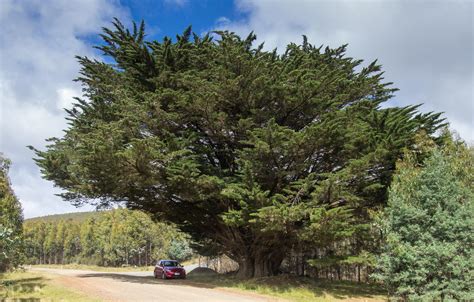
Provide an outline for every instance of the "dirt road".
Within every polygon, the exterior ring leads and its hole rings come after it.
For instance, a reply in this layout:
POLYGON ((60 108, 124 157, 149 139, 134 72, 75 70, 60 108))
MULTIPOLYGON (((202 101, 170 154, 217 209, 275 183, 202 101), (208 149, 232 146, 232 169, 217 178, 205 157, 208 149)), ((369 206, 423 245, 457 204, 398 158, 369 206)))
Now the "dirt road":
POLYGON ((34 268, 32 270, 56 275, 55 282, 70 288, 74 288, 91 296, 106 301, 171 301, 188 302, 245 302, 282 301, 276 299, 224 289, 216 288, 211 285, 197 285, 191 282, 184 280, 165 280, 155 279, 150 272, 125 272, 115 273, 80 270, 60 269, 34 268))

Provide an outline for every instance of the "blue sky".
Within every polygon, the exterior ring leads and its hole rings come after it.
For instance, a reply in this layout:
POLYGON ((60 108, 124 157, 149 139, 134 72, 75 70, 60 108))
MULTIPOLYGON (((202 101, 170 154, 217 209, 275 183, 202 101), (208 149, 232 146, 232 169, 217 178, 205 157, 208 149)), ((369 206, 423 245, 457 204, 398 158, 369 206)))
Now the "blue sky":
MULTIPOLYGON (((174 38, 176 34, 182 33, 187 26, 192 25, 194 31, 199 34, 210 31, 218 24, 220 19, 225 18, 235 20, 245 19, 246 12, 238 9, 233 0, 226 0, 180 1, 172 0, 168 1, 158 0, 145 0, 141 1, 131 0, 121 0, 118 4, 128 13, 127 20, 123 23, 130 24, 131 19, 137 22, 144 20, 147 27, 147 38, 161 40, 165 35, 174 38)), ((90 35, 86 37, 86 41, 93 44, 97 43, 98 39, 96 35, 90 35)))
POLYGON ((212 29, 219 18, 224 17, 231 19, 238 19, 242 18, 244 14, 240 11, 236 9, 233 1, 226 0, 220 1, 212 0, 198 1, 186 1, 181 4, 178 2, 165 2, 158 0, 132 1, 129 0, 120 2, 130 9, 131 15, 134 20, 139 20, 144 19, 150 28, 157 31, 155 35, 150 35, 150 38, 161 38, 166 35, 172 36, 183 31, 187 26, 192 25, 194 30, 199 33, 212 29))
POLYGON ((162 39, 165 35, 173 37, 181 33, 189 24, 197 34, 218 29, 226 29, 246 36, 252 29, 258 36, 256 43, 265 42, 265 49, 278 48, 281 52, 289 42, 301 42, 304 33, 312 44, 336 47, 349 42, 348 55, 370 62, 376 58, 384 67, 386 80, 394 82, 399 91, 389 105, 406 105, 424 103, 420 110, 442 112, 451 124, 451 128, 470 144, 474 143, 474 58, 474 2, 470 0, 251 0, 202 1, 182 0, 2 0, 0 7, 0 79, 0 151, 13 161, 10 173, 13 188, 22 203, 26 217, 92 209, 88 207, 77 209, 55 196, 59 191, 53 184, 42 179, 38 168, 32 160, 33 154, 25 146, 32 145, 41 149, 46 144, 45 139, 53 136, 60 137, 66 125, 64 108, 70 108, 74 96, 81 96, 81 88, 73 79, 78 76, 79 66, 73 57, 80 55, 105 60, 92 46, 100 42, 98 36, 103 26, 110 26, 113 17, 118 17, 125 24, 145 19, 147 39, 162 39))

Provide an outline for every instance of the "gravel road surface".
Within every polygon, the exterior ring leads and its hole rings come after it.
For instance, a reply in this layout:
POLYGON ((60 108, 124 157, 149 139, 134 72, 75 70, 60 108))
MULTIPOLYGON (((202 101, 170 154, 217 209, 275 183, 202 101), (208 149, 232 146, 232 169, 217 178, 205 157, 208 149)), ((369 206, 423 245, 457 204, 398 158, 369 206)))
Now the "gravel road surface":
POLYGON ((32 268, 35 271, 56 275, 54 281, 64 286, 78 290, 96 298, 106 301, 164 301, 195 302, 242 302, 283 301, 281 300, 267 297, 255 294, 250 294, 215 287, 211 285, 201 284, 197 284, 184 280, 167 280, 155 279, 152 272, 102 272, 82 270, 62 269, 32 268))

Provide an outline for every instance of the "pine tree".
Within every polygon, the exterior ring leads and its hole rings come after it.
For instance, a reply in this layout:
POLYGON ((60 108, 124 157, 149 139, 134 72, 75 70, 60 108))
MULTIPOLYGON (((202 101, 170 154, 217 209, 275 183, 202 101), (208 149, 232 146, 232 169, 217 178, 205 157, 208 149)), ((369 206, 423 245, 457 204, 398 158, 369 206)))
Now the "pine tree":
POLYGON ((107 205, 125 201, 127 207, 143 210, 174 223, 191 236, 204 250, 227 255, 239 263, 242 278, 276 274, 281 263, 293 245, 321 245, 355 235, 358 231, 351 226, 368 223, 368 209, 383 205, 396 160, 405 148, 412 147, 414 134, 422 129, 432 136, 441 125, 440 114, 419 114, 416 106, 381 109, 381 104, 391 98, 396 89, 383 81, 381 66, 374 61, 363 68, 362 61, 345 56, 346 45, 333 49, 312 46, 305 37, 301 45, 290 43, 283 54, 251 46, 257 37, 252 33, 243 38, 226 31, 216 32, 217 40, 208 35, 200 37, 188 29, 174 40, 167 37, 162 41, 145 41, 144 23, 129 31, 116 19, 111 30, 105 27, 103 37, 105 44, 97 47, 114 61, 112 65, 83 57, 78 58, 82 68, 78 81, 82 83, 87 100, 79 98, 68 114, 69 126, 63 138, 52 138, 45 152, 36 150, 38 164, 44 176, 66 191, 62 196, 75 204, 89 202, 107 205))
POLYGON ((375 276, 387 286, 391 295, 407 300, 432 301, 443 300, 469 301, 474 300, 474 151, 459 142, 451 142, 443 149, 435 148, 430 156, 425 159, 421 167, 416 164, 415 153, 407 153, 405 159, 399 163, 396 176, 389 193, 389 200, 382 223, 386 241, 384 252, 378 262, 379 272, 375 276))

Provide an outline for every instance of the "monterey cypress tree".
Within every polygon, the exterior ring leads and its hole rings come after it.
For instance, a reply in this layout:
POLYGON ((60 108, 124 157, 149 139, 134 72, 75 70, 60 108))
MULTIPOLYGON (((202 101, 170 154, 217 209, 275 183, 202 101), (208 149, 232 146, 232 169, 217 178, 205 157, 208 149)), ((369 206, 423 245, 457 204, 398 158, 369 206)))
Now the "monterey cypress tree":
POLYGON ((88 203, 110 204, 124 201, 129 208, 142 209, 175 223, 205 249, 228 255, 239 263, 241 276, 258 276, 275 274, 292 245, 309 243, 318 245, 352 236, 367 220, 367 210, 385 203, 387 186, 402 149, 411 146, 415 132, 423 128, 430 136, 441 126, 438 114, 418 114, 416 106, 382 109, 381 104, 391 98, 396 90, 383 81, 381 66, 374 62, 362 68, 362 61, 345 56, 346 45, 335 49, 316 47, 308 43, 305 36, 302 45, 289 44, 284 53, 263 50, 263 45, 252 47, 256 38, 253 32, 244 39, 227 31, 216 32, 216 41, 209 35, 202 37, 187 29, 173 40, 167 37, 162 41, 145 41, 144 23, 129 32, 117 19, 112 30, 104 27, 104 45, 97 47, 114 62, 106 63, 84 57, 77 58, 82 66, 80 81, 84 94, 68 112, 69 126, 63 138, 52 138, 45 151, 36 150, 37 160, 44 176, 66 191, 61 196, 75 204, 88 203))

